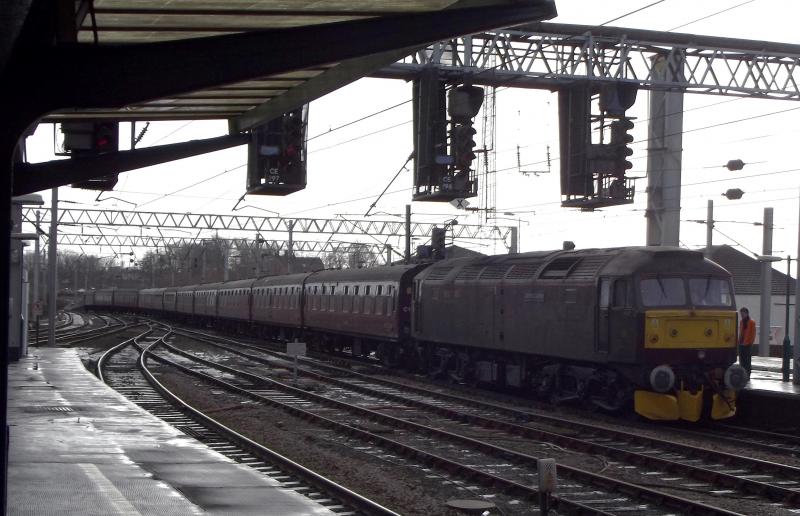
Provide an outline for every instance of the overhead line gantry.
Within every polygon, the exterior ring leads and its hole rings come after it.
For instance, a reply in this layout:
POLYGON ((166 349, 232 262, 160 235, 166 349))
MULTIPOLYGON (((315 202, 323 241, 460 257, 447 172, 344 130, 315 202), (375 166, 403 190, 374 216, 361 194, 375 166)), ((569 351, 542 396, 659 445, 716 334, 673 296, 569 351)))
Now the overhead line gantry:
MULTIPOLYGON (((64 209, 59 211, 57 223, 61 226, 70 225, 87 225, 171 229, 196 229, 238 231, 326 234, 338 234, 384 236, 393 237, 406 235, 405 223, 400 221, 311 218, 292 218, 243 215, 199 214, 187 213, 123 211, 112 210, 64 209)), ((516 228, 510 226, 458 224, 451 226, 452 237, 458 239, 508 239, 516 228)), ((436 224, 425 222, 411 222, 410 233, 412 237, 430 237, 436 224)), ((30 223, 35 221, 35 209, 23 209, 23 220, 30 223)), ((49 224, 50 220, 49 212, 45 212, 39 224, 49 224)))

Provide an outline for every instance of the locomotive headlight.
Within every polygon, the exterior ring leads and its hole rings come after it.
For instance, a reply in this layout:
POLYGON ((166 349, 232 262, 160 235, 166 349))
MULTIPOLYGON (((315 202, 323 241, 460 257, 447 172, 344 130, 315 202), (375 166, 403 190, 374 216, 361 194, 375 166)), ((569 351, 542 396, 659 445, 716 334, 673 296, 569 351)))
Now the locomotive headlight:
POLYGON ((698 353, 698 359, 702 360, 703 359, 705 358, 706 354, 705 350, 699 350, 698 353))
POLYGON ((724 383, 727 388, 735 390, 741 390, 747 383, 749 379, 749 376, 746 370, 741 366, 737 364, 732 364, 726 371, 724 375, 724 383))
POLYGON ((664 393, 672 389, 675 383, 675 375, 672 369, 666 365, 660 365, 652 370, 649 377, 650 383, 653 389, 658 392, 664 393))

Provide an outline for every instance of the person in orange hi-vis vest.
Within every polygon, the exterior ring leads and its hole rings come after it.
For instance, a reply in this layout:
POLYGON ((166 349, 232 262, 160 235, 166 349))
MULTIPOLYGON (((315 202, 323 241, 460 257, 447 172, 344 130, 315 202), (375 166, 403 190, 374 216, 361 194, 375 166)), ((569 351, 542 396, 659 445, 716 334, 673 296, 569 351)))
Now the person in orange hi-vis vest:
POLYGON ((738 335, 738 348, 740 365, 747 370, 748 376, 751 371, 751 364, 752 346, 755 340, 756 332, 756 323, 750 318, 748 308, 743 307, 739 310, 741 316, 738 335))

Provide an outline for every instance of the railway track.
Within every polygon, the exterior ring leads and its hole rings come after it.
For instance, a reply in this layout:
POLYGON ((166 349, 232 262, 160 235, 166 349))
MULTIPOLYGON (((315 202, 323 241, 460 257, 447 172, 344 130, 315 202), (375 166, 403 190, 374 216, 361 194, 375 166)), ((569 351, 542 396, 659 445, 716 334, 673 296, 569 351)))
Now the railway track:
MULTIPOLYGON (((328 371, 336 377, 327 377, 304 369, 303 374, 339 388, 354 389, 400 403, 410 403, 438 413, 454 421, 467 422, 472 425, 507 432, 509 439, 518 436, 581 452, 603 455, 611 461, 624 461, 633 466, 649 468, 650 483, 660 482, 660 488, 675 490, 682 486, 724 495, 728 492, 737 492, 762 498, 767 502, 782 504, 789 510, 800 505, 800 468, 726 453, 717 450, 594 425, 588 425, 565 419, 418 388, 395 382, 383 380, 335 367, 321 365, 314 362, 311 367, 328 371), (534 427, 519 422, 533 419, 537 421, 534 427)), ((796 444, 800 438, 770 433, 752 434, 748 440, 731 438, 732 443, 741 445, 755 440, 779 437, 796 444)), ((283 354, 269 353, 269 359, 223 345, 221 348, 259 363, 270 363, 283 354)), ((237 344, 264 354, 263 348, 242 343, 237 344)), ((704 437, 707 441, 709 436, 699 432, 686 432, 692 435, 704 437)), ((206 336, 201 338, 208 344, 220 346, 206 336)), ((779 445, 764 443, 765 448, 779 449, 779 445)), ((746 434, 750 429, 738 429, 739 434, 746 434)), ((203 333, 188 331, 196 338, 203 333)), ((717 440, 717 432, 711 442, 717 440)))
POLYGON ((718 423, 698 431, 680 429, 680 433, 706 438, 710 438, 737 446, 743 449, 758 449, 784 456, 789 455, 800 457, 800 435, 779 432, 767 431, 749 427, 745 427, 729 424, 718 423))
POLYGON ((158 381, 148 367, 149 359, 161 360, 149 350, 162 342, 172 331, 160 325, 151 324, 148 330, 108 350, 98 361, 98 374, 103 381, 126 396, 138 405, 185 433, 204 443, 212 449, 235 461, 246 465, 278 482, 282 488, 293 490, 340 514, 358 514, 380 516, 397 516, 395 513, 327 479, 256 443, 189 406, 172 393, 158 381))
MULTIPOLYGON (((61 330, 56 332, 56 343, 60 345, 72 345, 91 341, 99 337, 116 334, 142 322, 132 325, 121 318, 109 315, 97 315, 94 320, 99 322, 99 325, 84 318, 84 324, 78 328, 66 327, 61 330)), ((42 345, 47 344, 48 340, 47 336, 41 336, 32 341, 32 345, 42 345)))
MULTIPOLYGON (((552 451, 552 443, 529 440, 524 447, 495 445, 491 443, 520 441, 518 434, 502 434, 497 424, 482 428, 473 421, 465 422, 463 415, 440 417, 441 410, 452 411, 441 399, 425 402, 411 399, 408 391, 388 395, 384 385, 378 391, 371 387, 343 385, 341 378, 333 380, 323 396, 238 368, 230 367, 165 344, 172 354, 169 359, 185 372, 262 402, 269 403, 321 425, 370 442, 380 442, 382 448, 435 465, 486 486, 499 486, 499 491, 533 501, 539 494, 528 486, 537 484, 536 462, 542 455, 542 449, 552 451), (392 430, 392 438, 354 426, 354 419, 367 420, 392 430)), ((590 513, 613 514, 633 511, 642 514, 735 514, 730 511, 561 463, 558 472, 569 480, 559 488, 558 510, 573 513, 590 513)), ((271 362, 271 366, 290 367, 284 358, 282 366, 274 356, 258 363, 271 362)), ((321 377, 304 369, 303 376, 316 375, 313 381, 321 381, 321 377)), ((346 371, 338 370, 337 375, 347 375, 346 371)), ((682 489, 692 489, 690 484, 682 489)))
MULTIPOLYGON (((60 321, 61 324, 57 324, 55 330, 56 339, 68 338, 90 330, 95 330, 108 327, 112 324, 109 319, 105 316, 90 314, 84 314, 81 318, 81 322, 80 326, 74 326, 74 314, 67 312, 64 320, 60 321)), ((46 343, 48 339, 47 335, 48 331, 46 323, 40 329, 38 338, 32 340, 34 344, 41 344, 46 343)))

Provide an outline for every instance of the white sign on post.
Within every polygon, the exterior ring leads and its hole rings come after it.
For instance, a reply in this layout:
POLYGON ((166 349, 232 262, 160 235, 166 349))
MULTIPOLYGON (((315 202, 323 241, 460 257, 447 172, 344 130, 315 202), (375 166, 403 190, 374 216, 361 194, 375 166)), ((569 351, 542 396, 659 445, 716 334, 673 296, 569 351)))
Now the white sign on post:
POLYGON ((298 357, 306 355, 306 342, 296 342, 287 342, 287 346, 286 351, 287 354, 294 357, 293 378, 293 382, 295 387, 297 386, 298 368, 298 357))
POLYGON ((306 356, 306 342, 287 342, 286 353, 291 356, 306 356))

